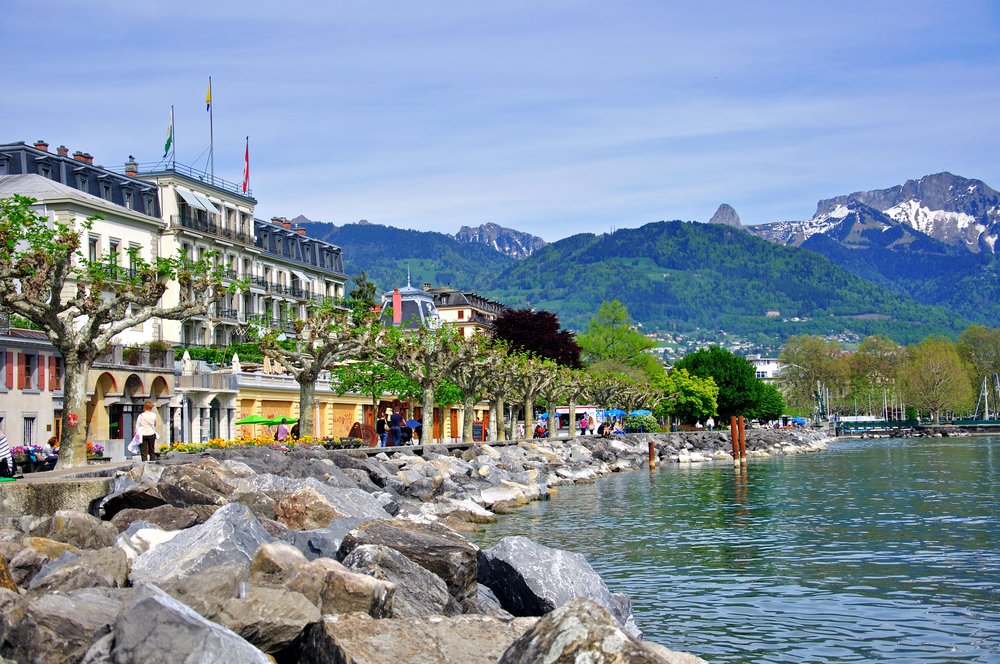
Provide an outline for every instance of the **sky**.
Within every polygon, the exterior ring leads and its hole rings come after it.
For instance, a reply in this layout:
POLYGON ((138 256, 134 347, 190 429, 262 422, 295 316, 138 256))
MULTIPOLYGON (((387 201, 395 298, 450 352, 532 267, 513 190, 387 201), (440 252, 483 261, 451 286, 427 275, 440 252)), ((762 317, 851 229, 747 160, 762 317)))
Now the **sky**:
POLYGON ((0 142, 43 140, 93 154, 98 165, 121 167, 129 155, 153 164, 162 157, 170 107, 174 106, 177 163, 208 171, 210 129, 204 94, 212 76, 215 175, 241 183, 246 140, 249 136, 251 186, 260 218, 303 216, 340 225, 359 221, 450 233, 490 221, 553 241, 581 232, 602 233, 662 220, 707 221, 722 202, 731 204, 746 224, 810 218, 819 199, 895 185, 945 170, 1000 188, 1000 7, 996 1, 629 1, 601 2, 521 1, 247 2, 1 0, 0 142))

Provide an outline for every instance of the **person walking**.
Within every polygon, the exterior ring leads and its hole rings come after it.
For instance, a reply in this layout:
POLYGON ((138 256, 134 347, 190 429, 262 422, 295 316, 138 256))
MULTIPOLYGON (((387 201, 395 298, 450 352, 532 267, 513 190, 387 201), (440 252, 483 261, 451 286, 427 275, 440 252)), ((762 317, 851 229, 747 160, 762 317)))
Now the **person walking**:
POLYGON ((714 431, 715 422, 713 418, 711 416, 706 420, 706 424, 708 431, 714 431))
POLYGON ((586 415, 584 415, 579 422, 580 435, 583 436, 587 434, 589 424, 588 419, 586 415))
POLYGON ((379 443, 380 447, 385 447, 388 434, 387 429, 387 424, 384 411, 380 412, 375 424, 376 432, 379 438, 379 443))
POLYGON ((140 451, 141 461, 155 461, 156 457, 156 440, 157 434, 156 427, 157 421, 156 414, 153 410, 153 403, 147 400, 144 404, 144 411, 136 418, 136 432, 141 436, 140 451))
POLYGON ((401 430, 403 422, 403 417, 398 406, 394 407, 393 412, 389 419, 389 426, 391 437, 391 446, 399 446, 401 439, 401 430))

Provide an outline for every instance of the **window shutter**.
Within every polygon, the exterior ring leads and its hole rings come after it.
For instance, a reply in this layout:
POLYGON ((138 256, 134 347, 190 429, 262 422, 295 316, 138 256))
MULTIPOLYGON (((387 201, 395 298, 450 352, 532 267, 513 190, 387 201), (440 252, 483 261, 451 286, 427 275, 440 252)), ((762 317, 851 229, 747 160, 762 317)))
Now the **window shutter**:
POLYGON ((6 365, 6 386, 8 389, 12 389, 14 385, 15 361, 15 354, 12 352, 7 352, 6 365))
POLYGON ((17 375, 17 388, 23 390, 25 387, 25 379, 24 370, 26 363, 26 355, 23 353, 17 353, 18 358, 19 360, 16 371, 17 375))
POLYGON ((49 355, 48 360, 49 391, 54 391, 57 389, 56 380, 56 357, 49 355))

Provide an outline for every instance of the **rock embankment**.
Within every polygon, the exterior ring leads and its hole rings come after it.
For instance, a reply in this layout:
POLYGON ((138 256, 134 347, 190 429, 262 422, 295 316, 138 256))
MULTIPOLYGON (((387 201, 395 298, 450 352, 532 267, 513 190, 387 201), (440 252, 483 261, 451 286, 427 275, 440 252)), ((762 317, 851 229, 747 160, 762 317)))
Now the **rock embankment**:
MULTIPOLYGON (((642 466, 652 439, 661 458, 684 461, 721 457, 729 439, 721 433, 698 432, 570 441, 526 441, 506 446, 479 445, 450 454, 444 447, 401 448, 370 458, 365 453, 331 452, 319 447, 299 447, 286 454, 266 448, 230 448, 193 455, 171 455, 162 462, 138 465, 116 478, 113 492, 93 505, 92 514, 68 511, 7 519, 0 530, 0 660, 15 661, 108 663, 197 661, 282 662, 496 662, 587 661, 696 662, 701 660, 642 640, 627 596, 611 592, 582 556, 545 547, 524 537, 507 538, 485 551, 459 534, 513 507, 548 496, 549 488, 642 466)), ((758 438, 751 432, 747 443, 754 455, 815 449, 826 442, 815 434, 758 438)))

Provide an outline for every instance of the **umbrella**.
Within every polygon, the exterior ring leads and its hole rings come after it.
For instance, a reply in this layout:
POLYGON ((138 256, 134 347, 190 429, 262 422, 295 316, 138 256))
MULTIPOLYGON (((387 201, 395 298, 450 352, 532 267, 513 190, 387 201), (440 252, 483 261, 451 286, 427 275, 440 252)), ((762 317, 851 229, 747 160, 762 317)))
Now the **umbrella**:
POLYGON ((539 417, 539 419, 545 420, 548 419, 549 416, 547 412, 546 413, 542 413, 539 417))
POLYGON ((285 416, 287 417, 279 417, 267 419, 258 423, 263 425, 272 426, 278 425, 282 423, 282 419, 284 419, 286 424, 293 424, 298 422, 298 418, 294 418, 285 416))
POLYGON ((625 415, 627 413, 623 410, 619 409, 610 409, 605 411, 606 415, 614 417, 625 415))
POLYGON ((422 422, 412 419, 406 421, 406 425, 412 428, 414 428, 422 426, 422 422))
POLYGON ((233 425, 256 424, 266 424, 270 422, 270 420, 260 415, 253 414, 235 421, 233 425))
POLYGON ((643 409, 638 409, 640 410, 635 410, 629 413, 630 416, 638 416, 651 415, 651 411, 643 409))

